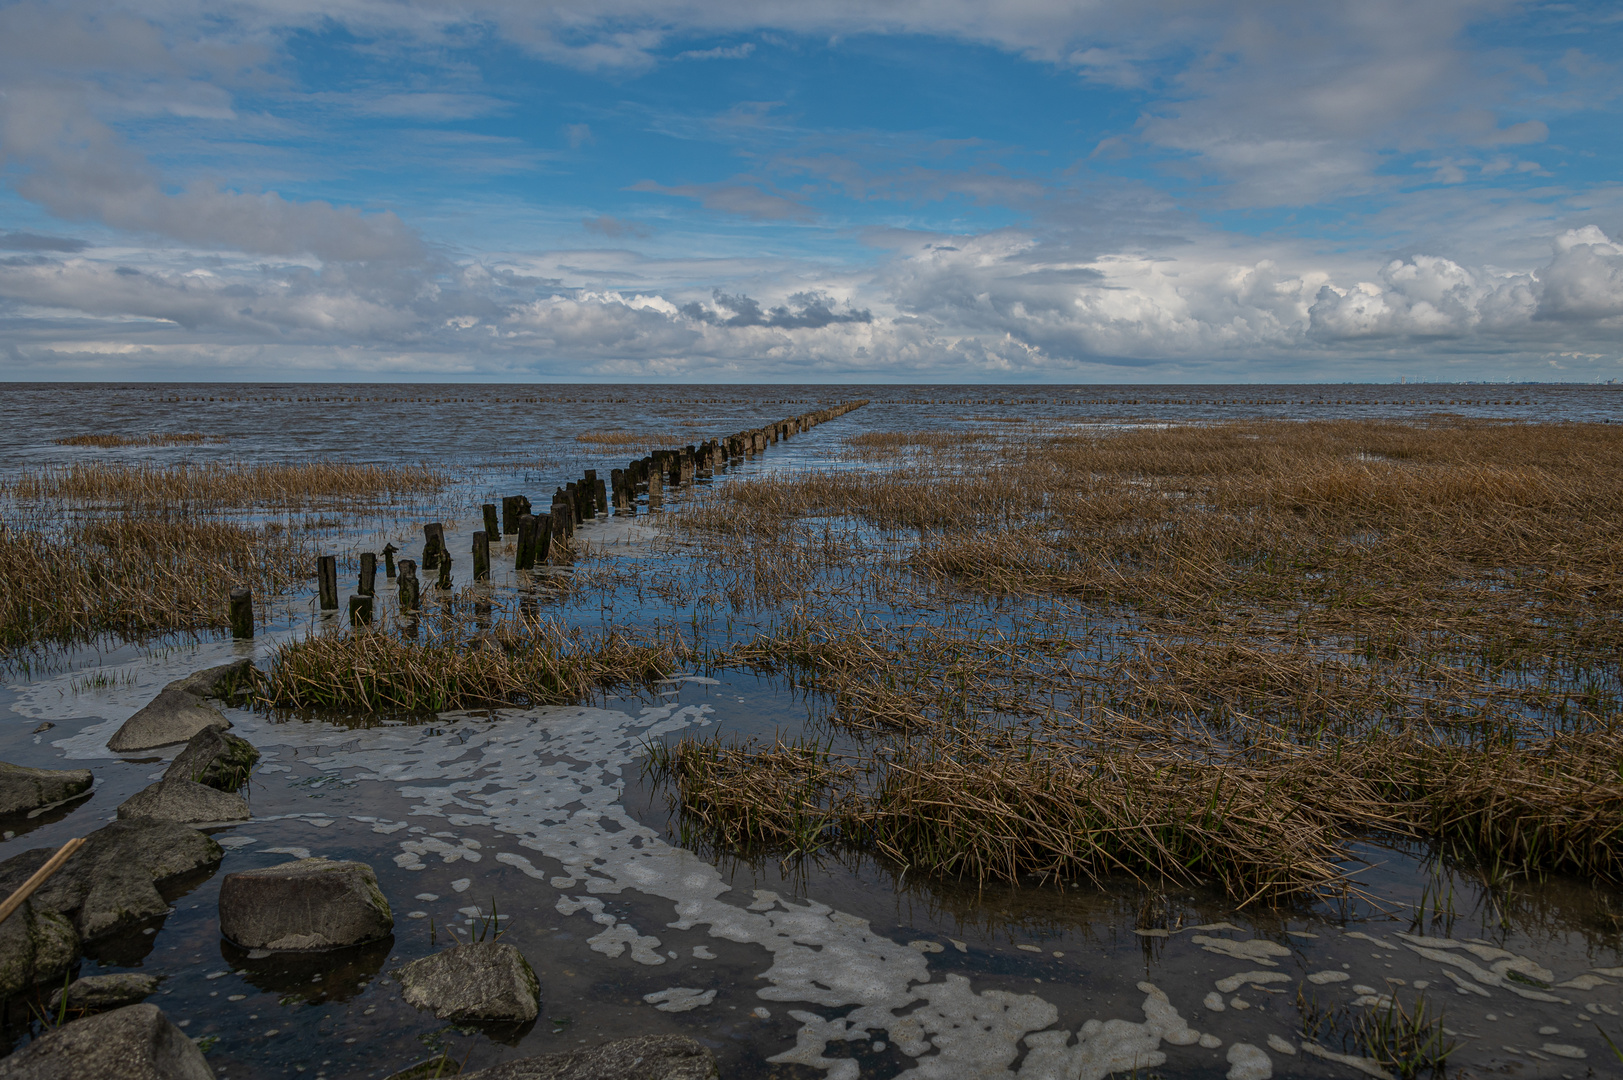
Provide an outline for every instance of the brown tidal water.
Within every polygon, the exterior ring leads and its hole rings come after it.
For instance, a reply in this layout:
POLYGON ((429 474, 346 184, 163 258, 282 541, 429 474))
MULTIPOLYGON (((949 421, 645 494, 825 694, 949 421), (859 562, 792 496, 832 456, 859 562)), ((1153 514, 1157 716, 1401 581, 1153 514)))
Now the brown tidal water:
MULTIPOLYGON (((400 721, 231 711, 234 727, 264 754, 248 792, 253 821, 212 832, 228 848, 223 866, 172 896, 172 913, 92 951, 80 974, 137 969, 165 977, 155 1002, 203 1044, 220 1077, 382 1077, 443 1048, 470 1068, 639 1033, 687 1033, 716 1049, 726 1077, 1047 1077, 1264 1075, 1253 1050, 1277 1076, 1360 1076, 1356 1066, 1304 1053, 1299 992, 1323 1011, 1371 1009, 1382 995, 1425 996, 1457 1040, 1454 1074, 1573 1078, 1623 1072, 1605 1037, 1623 1041, 1623 896, 1615 888, 1559 877, 1490 889, 1470 869, 1438 861, 1424 846, 1366 837, 1358 880, 1375 901, 1238 911, 1220 894, 1116 884, 976 888, 841 851, 789 862, 684 849, 667 794, 641 770, 645 744, 688 734, 797 735, 816 705, 778 678, 712 671, 571 707, 451 714, 400 721), (221 939, 214 910, 221 876, 307 854, 369 861, 396 914, 393 940, 338 955, 252 959, 221 939), (389 973, 404 962, 495 926, 530 959, 542 983, 542 1017, 524 1027, 451 1027, 403 1004, 389 973), (1527 959, 1550 979, 1477 978, 1507 956, 1527 959), (1441 896, 1450 912, 1415 919, 1414 906, 1441 896)), ((1618 419, 1621 390, 1604 387, 565 387, 304 385, 9 386, 0 392, 4 470, 78 461, 314 460, 444 464, 467 478, 420 509, 445 519, 450 550, 465 552, 482 502, 523 491, 534 499, 590 467, 605 473, 636 453, 578 443, 575 434, 603 429, 691 431, 690 443, 858 396, 874 404, 782 444, 736 472, 849 467, 841 440, 860 431, 936 429, 1013 417, 1082 424, 1455 415, 1541 421, 1618 419), (52 440, 84 433, 140 434, 195 430, 220 440, 189 447, 70 448, 52 440)), ((11 672, 0 690, 0 761, 95 770, 95 794, 73 808, 6 825, 0 858, 89 832, 162 771, 167 753, 127 759, 105 751, 105 739, 170 678, 330 626, 302 593, 278 604, 270 629, 251 644, 187 637, 50 652, 11 672)), ((693 604, 652 595, 605 610, 586 594, 545 610, 581 627, 680 625, 693 604)), ((417 510, 399 521, 343 520, 324 536, 352 578, 354 553, 394 535, 420 546, 417 510)), ((652 536, 619 520, 583 529, 602 561, 659 559, 652 536)), ((498 567, 492 593, 509 602, 519 582, 498 567)), ((13 1046, 37 1031, 14 1015, 13 1046)))

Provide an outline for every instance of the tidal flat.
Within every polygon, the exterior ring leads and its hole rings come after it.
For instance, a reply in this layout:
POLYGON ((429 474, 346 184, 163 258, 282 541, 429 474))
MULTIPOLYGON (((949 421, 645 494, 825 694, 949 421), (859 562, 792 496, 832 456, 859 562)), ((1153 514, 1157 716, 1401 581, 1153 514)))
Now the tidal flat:
MULTIPOLYGON (((6 824, 0 859, 91 831, 161 772, 175 749, 117 756, 106 740, 170 680, 242 656, 257 672, 227 717, 261 753, 247 789, 251 821, 209 831, 227 850, 220 869, 169 897, 172 911, 89 951, 79 974, 136 971, 163 976, 153 1001, 205 1047, 217 1076, 382 1077, 439 1054, 448 1073, 633 1034, 686 1033, 715 1050, 727 1078, 1483 1075, 1581 1077, 1623 1070, 1623 770, 1620 742, 1623 450, 1617 391, 1607 387, 879 388, 120 387, 59 411, 18 399, 0 491, 3 761, 96 773, 88 799, 6 824), (493 543, 490 581, 473 582, 469 554, 483 505, 521 492, 543 507, 555 486, 661 447, 703 441, 858 397, 871 404, 638 502, 587 521, 535 571, 516 571, 513 536, 493 543), (219 878, 307 855, 368 861, 395 914, 391 940, 337 954, 249 956, 219 936, 219 878), (541 978, 542 1016, 519 1027, 448 1025, 403 1003, 391 971, 498 927, 541 978), (454 579, 408 616, 385 586, 370 628, 316 607, 316 557, 333 554, 348 594, 369 551, 417 558, 428 522, 443 523, 454 579), (237 583, 256 591, 256 637, 232 641, 224 602, 237 583)), ((45 1030, 47 986, 7 1014, 13 1048, 45 1030)))

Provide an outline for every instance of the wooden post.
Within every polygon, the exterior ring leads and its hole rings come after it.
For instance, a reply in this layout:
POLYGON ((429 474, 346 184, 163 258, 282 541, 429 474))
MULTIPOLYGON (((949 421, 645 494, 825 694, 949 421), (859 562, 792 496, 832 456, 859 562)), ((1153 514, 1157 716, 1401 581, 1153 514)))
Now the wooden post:
POLYGON ((383 552, 385 560, 386 578, 392 580, 396 578, 397 572, 394 555, 399 549, 391 543, 385 546, 383 552))
POLYGON ((656 467, 650 470, 648 478, 648 505, 651 510, 662 507, 663 491, 663 480, 662 469, 656 462, 656 467))
POLYGON ((487 537, 499 539, 501 534, 498 527, 496 508, 494 504, 482 504, 483 523, 487 537))
POLYGON ((376 562, 376 553, 366 552, 360 555, 360 571, 358 585, 358 593, 363 596, 375 596, 376 562))
POLYGON ((370 595, 352 595, 348 601, 349 616, 352 627, 357 628, 370 625, 373 620, 373 606, 374 598, 370 595))
POLYGON ((550 552, 552 533, 552 515, 536 515, 535 520, 535 541, 532 549, 531 566, 538 562, 544 563, 547 559, 550 552))
POLYGON ((424 545, 422 560, 422 567, 425 571, 436 569, 440 560, 446 553, 443 525, 437 522, 423 525, 424 545))
POLYGON ((608 502, 605 481, 597 478, 593 483, 595 491, 595 508, 598 516, 608 516, 608 502))
POLYGON ((0 924, 8 918, 47 880, 55 874, 86 841, 84 837, 74 837, 65 842, 55 853, 0 905, 0 924))
POLYGON ((229 595, 229 618, 233 639, 252 639, 254 635, 254 624, 251 588, 243 587, 232 588, 229 595))
POLYGON ((451 573, 453 560, 448 551, 442 550, 439 555, 438 566, 438 578, 437 585, 440 590, 449 590, 453 588, 452 577, 451 573))
POLYGON ((518 530, 516 547, 515 570, 526 571, 533 568, 534 527, 534 515, 524 514, 518 519, 518 530))
POLYGON ((399 608, 403 612, 414 612, 418 610, 420 597, 420 586, 416 576, 416 563, 406 558, 399 562, 398 585, 399 608))
POLYGON ((612 491, 612 503, 614 511, 620 511, 624 509, 626 504, 625 489, 625 472, 620 469, 612 469, 610 476, 610 483, 612 491))
MULTIPOLYGON (((472 548, 473 571, 475 582, 488 581, 490 575, 489 534, 486 530, 473 533, 472 548)), ((486 506, 487 510, 493 511, 493 507, 486 506)))
POLYGON ((339 608, 336 571, 336 557, 331 555, 318 557, 318 589, 320 610, 331 610, 335 611, 339 608))
POLYGON ((501 530, 502 535, 514 535, 517 531, 517 522, 518 516, 516 496, 503 497, 501 508, 502 517, 501 530))

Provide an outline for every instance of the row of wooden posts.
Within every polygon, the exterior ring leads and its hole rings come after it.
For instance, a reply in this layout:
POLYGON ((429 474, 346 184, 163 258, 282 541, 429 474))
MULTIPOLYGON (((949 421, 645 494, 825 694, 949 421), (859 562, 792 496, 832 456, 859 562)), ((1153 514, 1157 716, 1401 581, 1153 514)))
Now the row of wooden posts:
MULTIPOLYGON (((528 497, 520 495, 503 498, 499 515, 496 504, 482 504, 484 530, 473 533, 472 556, 474 581, 488 581, 490 574, 490 545, 493 537, 515 536, 515 570, 528 571, 546 561, 555 544, 573 537, 576 523, 612 513, 636 514, 639 494, 646 490, 648 509, 662 508, 665 485, 678 488, 764 452, 767 447, 867 404, 863 399, 788 418, 766 426, 674 450, 658 450, 611 471, 607 482, 588 469, 580 480, 558 488, 553 494, 549 512, 536 514, 528 497)), ((419 611, 421 588, 414 559, 394 559, 399 549, 390 543, 383 550, 386 578, 396 581, 401 612, 419 611)), ((363 626, 373 621, 378 556, 362 552, 357 592, 347 601, 352 625, 363 626)), ((436 572, 438 589, 451 590, 453 560, 445 544, 443 524, 425 524, 422 570, 436 572)), ((230 593, 229 618, 234 638, 253 638, 254 623, 251 590, 237 587, 230 593)), ((319 607, 323 611, 339 610, 337 556, 323 555, 317 561, 319 607)))

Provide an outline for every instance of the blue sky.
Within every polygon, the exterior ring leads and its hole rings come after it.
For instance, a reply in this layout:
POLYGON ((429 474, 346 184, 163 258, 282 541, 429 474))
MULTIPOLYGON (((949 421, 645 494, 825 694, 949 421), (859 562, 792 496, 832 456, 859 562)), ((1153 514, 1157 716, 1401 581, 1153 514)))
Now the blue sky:
POLYGON ((958 2, 672 3, 614 0, 586 7, 515 0, 108 4, 0 3, 0 377, 13 379, 810 380, 1148 382, 1440 379, 1605 379, 1623 376, 1623 15, 1616 5, 1472 2, 1304 4, 958 2))

